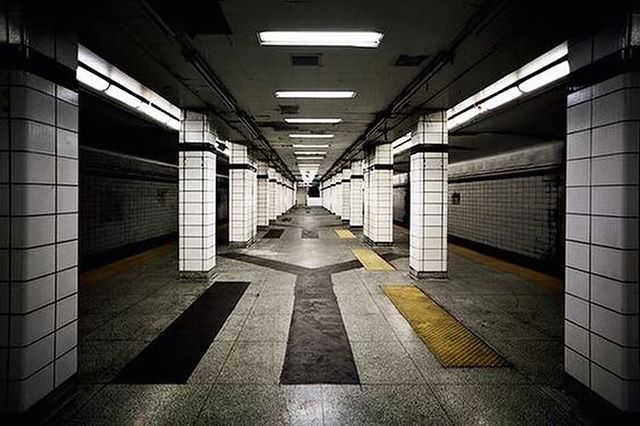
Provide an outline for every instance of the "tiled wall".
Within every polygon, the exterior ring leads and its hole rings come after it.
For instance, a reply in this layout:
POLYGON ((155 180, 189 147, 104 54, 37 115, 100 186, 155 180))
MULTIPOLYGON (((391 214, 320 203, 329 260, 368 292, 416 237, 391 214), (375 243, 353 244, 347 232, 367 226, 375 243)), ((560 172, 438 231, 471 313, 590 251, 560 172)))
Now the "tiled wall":
POLYGON ((82 148, 80 154, 80 198, 82 202, 80 206, 80 259, 97 255, 109 250, 155 238, 177 233, 178 227, 178 171, 176 166, 94 149, 82 148))
POLYGON ((362 161, 354 161, 351 165, 350 196, 350 214, 349 218, 351 227, 363 227, 364 202, 363 181, 363 174, 362 161))
POLYGON ((393 224, 392 178, 393 174, 392 166, 393 161, 390 143, 385 143, 374 147, 367 155, 368 159, 366 163, 367 169, 365 180, 366 189, 365 192, 365 211, 366 217, 364 230, 366 239, 375 244, 388 244, 392 242, 393 234, 392 228, 393 224))
POLYGON ((562 182, 557 169, 540 175, 526 176, 498 177, 494 179, 485 178, 475 181, 449 182, 449 233, 457 237, 537 259, 554 259, 558 254, 558 244, 562 234, 562 182), (453 204, 452 198, 459 198, 459 204, 453 204))
POLYGON ((234 142, 231 146, 229 181, 230 202, 229 223, 229 239, 230 243, 239 243, 244 244, 249 242, 254 238, 257 228, 257 179, 255 163, 250 157, 246 146, 234 142))
MULTIPOLYGON (((42 61, 38 64, 31 63, 31 71, 1 69, 6 64, 0 63, 0 303, 0 413, 24 411, 76 373, 77 367, 78 161, 78 105, 77 86, 74 79, 78 46, 72 36, 54 35, 53 28, 27 28, 25 17, 18 13, 6 16, 3 8, 0 12, 0 26, 13 35, 8 46, 4 30, 0 36, 0 46, 16 53, 37 51, 42 61), (42 62, 58 68, 61 79, 48 73, 42 62)), ((24 62, 29 63, 30 59, 25 55, 24 62)))
POLYGON ((429 114, 421 116, 412 135, 411 145, 409 182, 410 200, 410 231, 409 245, 411 274, 416 277, 422 277, 424 273, 436 277, 440 277, 447 272, 447 218, 448 134, 446 112, 436 111, 429 114))
POLYGON ((265 227, 269 225, 269 210, 270 196, 268 176, 268 163, 261 161, 258 162, 257 181, 257 225, 261 227, 265 227))
POLYGON ((208 150, 191 150, 190 146, 201 147, 204 143, 213 146, 215 142, 215 135, 206 115, 196 112, 184 111, 182 125, 180 133, 179 174, 179 202, 178 206, 179 220, 179 272, 186 277, 207 279, 216 263, 216 154, 208 150))
POLYGON ((640 119, 640 73, 626 73, 569 95, 567 117, 567 206, 565 322, 565 369, 573 377, 623 410, 640 410, 640 341, 639 258, 638 254, 640 119))
POLYGON ((351 168, 342 170, 342 212, 341 216, 342 220, 349 221, 351 208, 350 204, 351 200, 351 179, 350 181, 351 173, 351 168))
MULTIPOLYGON (((562 261, 564 228, 564 205, 562 164, 564 142, 542 143, 533 147, 503 154, 449 165, 448 202, 448 234, 456 237, 547 262, 552 266, 562 261)), ((399 174, 394 177, 394 202, 402 201, 394 210, 394 221, 408 225, 406 213, 402 205, 407 194, 408 174, 399 174)))

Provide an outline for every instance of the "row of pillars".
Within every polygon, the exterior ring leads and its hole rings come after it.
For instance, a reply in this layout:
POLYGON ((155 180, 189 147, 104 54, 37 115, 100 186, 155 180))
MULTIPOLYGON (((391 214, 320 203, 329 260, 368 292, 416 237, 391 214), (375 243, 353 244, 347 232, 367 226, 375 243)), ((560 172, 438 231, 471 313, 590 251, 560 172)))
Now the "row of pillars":
MULTIPOLYGON (((78 125, 77 42, 71 30, 73 22, 57 25, 50 15, 41 20, 24 18, 19 9, 9 14, 0 9, 0 27, 12 30, 0 32, 0 45, 8 57, 21 60, 0 64, 0 275, 0 413, 23 412, 77 374, 78 240, 79 207, 78 190, 78 125)), ((640 29, 639 15, 627 14, 604 28, 570 42, 569 49, 572 82, 567 104, 565 325, 564 334, 565 373, 624 411, 637 411, 640 406, 640 359, 639 236, 640 74, 634 59, 640 44, 635 36, 640 29)), ((413 131, 410 173, 410 265, 413 276, 445 276, 447 268, 447 135, 444 111, 420 116, 413 131)), ((209 277, 215 265, 216 163, 215 133, 203 114, 186 112, 180 137, 179 271, 186 276, 209 277)), ((366 240, 374 244, 392 243, 392 151, 389 142, 369 148, 363 160, 322 183, 323 205, 355 226, 363 226, 366 240)), ((256 225, 265 225, 294 204, 295 190, 292 183, 265 164, 253 161, 243 145, 231 146, 230 231, 231 243, 248 244, 255 237, 256 225)))
MULTIPOLYGON (((412 133, 410 157, 410 272, 414 278, 446 278, 447 270, 447 191, 448 135, 445 111, 438 111, 420 116, 412 133)), ((393 154, 391 142, 376 144, 365 149, 364 160, 353 161, 350 165, 326 179, 320 185, 322 205, 352 227, 363 228, 365 242, 374 246, 384 246, 393 244, 393 154)))
MULTIPOLYGON (((200 112, 184 111, 179 141, 179 272, 183 278, 209 280, 213 274, 216 263, 216 157, 219 153, 216 134, 206 114, 200 112)), ((255 240, 259 227, 265 227, 295 204, 296 188, 291 180, 286 178, 266 162, 254 159, 245 144, 229 143, 229 245, 237 247, 247 247, 255 240)))

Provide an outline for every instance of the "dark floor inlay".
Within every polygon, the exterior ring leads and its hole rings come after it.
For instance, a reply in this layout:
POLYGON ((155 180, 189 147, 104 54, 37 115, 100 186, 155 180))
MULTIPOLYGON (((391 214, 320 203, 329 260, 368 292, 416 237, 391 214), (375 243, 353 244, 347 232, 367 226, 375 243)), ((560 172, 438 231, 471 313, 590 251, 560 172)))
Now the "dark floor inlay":
POLYGON ((313 229, 302 229, 301 239, 317 239, 319 238, 318 231, 313 229))
POLYGON ((153 384, 185 384, 244 293, 250 282, 236 282, 218 281, 212 285, 134 359, 128 363, 112 382, 116 383, 153 384))
POLYGON ((264 238, 273 239, 277 239, 281 237, 281 236, 284 231, 284 229, 271 229, 262 237, 264 238))
POLYGON ((327 271, 317 270, 306 274, 298 275, 295 290, 295 299, 286 352, 280 382, 284 384, 360 384, 359 378, 353 355, 332 286, 331 276, 327 271))

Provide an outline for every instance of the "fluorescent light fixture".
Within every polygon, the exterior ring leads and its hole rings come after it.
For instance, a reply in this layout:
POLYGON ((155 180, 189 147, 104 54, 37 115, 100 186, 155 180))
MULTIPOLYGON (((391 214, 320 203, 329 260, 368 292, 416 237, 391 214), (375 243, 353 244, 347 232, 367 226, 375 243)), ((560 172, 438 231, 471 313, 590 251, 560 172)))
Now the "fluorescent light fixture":
POLYGON ((319 160, 321 161, 325 159, 322 157, 318 157, 312 156, 314 157, 298 157, 297 159, 298 161, 303 160, 307 160, 305 161, 312 160, 319 160))
POLYGON ((316 90, 310 91, 275 91, 275 98, 300 98, 323 99, 340 99, 351 98, 355 97, 356 93, 355 91, 338 91, 316 90))
POLYGON ((284 121, 290 124, 336 124, 342 122, 342 118, 285 118, 284 121))
POLYGON ((155 120, 165 124, 169 121, 171 117, 161 111, 150 104, 145 103, 141 106, 140 110, 155 120))
POLYGON ((326 155, 326 152, 324 151, 297 151, 293 153, 297 156, 312 155, 326 155))
POLYGON ((396 155, 404 151, 409 148, 410 144, 407 143, 411 141, 412 134, 409 131, 408 133, 400 137, 394 141, 392 143, 392 149, 393 155, 396 155))
POLYGON ((480 105, 481 108, 489 109, 493 109, 503 105, 512 101, 516 99, 522 95, 522 93, 517 87, 513 87, 487 100, 480 105))
POLYGON ((311 145, 297 144, 293 144, 292 147, 295 148, 305 148, 314 149, 329 148, 330 145, 311 145))
POLYGON ((464 123, 473 119, 477 116, 482 112, 481 108, 476 106, 464 112, 459 115, 448 121, 448 128, 450 129, 458 126, 464 123))
POLYGON ((138 109, 142 105, 142 101, 137 97, 122 89, 114 85, 110 85, 105 92, 109 96, 122 103, 131 107, 131 108, 138 109))
POLYGON ((140 113, 140 112, 174 130, 179 130, 182 110, 125 73, 100 57, 82 45, 78 45, 78 65, 76 73, 77 80, 83 84, 103 93, 106 97, 114 99, 119 102, 140 113))
POLYGON ((76 76, 77 80, 83 84, 92 88, 98 91, 105 91, 109 87, 110 83, 106 80, 98 75, 81 66, 77 66, 76 76))
POLYGON ((383 37, 383 33, 368 31, 263 31, 259 32, 259 40, 261 45, 270 46, 330 46, 353 47, 363 47, 374 48, 378 47, 383 37))
POLYGON ((569 73, 568 63, 563 62, 548 69, 532 77, 531 76, 540 70, 568 56, 568 44, 564 42, 554 48, 488 86, 482 90, 459 103, 447 111, 449 129, 456 127, 473 118, 481 112, 491 109, 510 101, 502 102, 510 96, 515 96, 511 100, 517 98, 514 91, 506 90, 520 81, 524 81, 517 86, 521 92, 527 93, 565 76, 569 73), (476 106, 480 103, 483 111, 478 111, 476 106), (473 111, 461 114, 459 113, 466 110, 473 111), (495 95, 495 99, 491 97, 495 95))
POLYGON ((566 76, 570 73, 570 67, 568 61, 564 61, 530 78, 519 84, 518 88, 523 92, 528 93, 536 90, 566 76))
POLYGON ((334 138, 335 134, 308 134, 302 133, 304 134, 289 134, 290 139, 291 138, 297 138, 316 139, 327 139, 334 138))

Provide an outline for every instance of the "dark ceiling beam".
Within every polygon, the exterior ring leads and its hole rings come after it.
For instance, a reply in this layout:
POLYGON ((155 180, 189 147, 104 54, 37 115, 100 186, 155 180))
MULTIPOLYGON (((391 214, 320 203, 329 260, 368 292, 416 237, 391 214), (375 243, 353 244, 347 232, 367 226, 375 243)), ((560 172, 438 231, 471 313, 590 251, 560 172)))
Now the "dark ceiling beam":
POLYGON ((152 21, 162 29, 167 34, 174 39, 181 49, 183 56, 188 63, 196 70, 203 80, 216 94, 238 119, 261 146, 269 159, 280 171, 283 174, 293 181, 296 181, 294 174, 290 171, 286 164, 270 144, 250 115, 240 108, 237 102, 230 92, 220 80, 199 52, 192 39, 187 33, 180 29, 170 27, 146 0, 136 0, 136 2, 152 21))
POLYGON ((370 136, 382 126, 386 125, 388 119, 398 114, 399 110, 417 93, 443 68, 452 61, 459 46, 472 34, 478 31, 487 24, 507 6, 512 0, 487 0, 474 13, 467 22, 465 26, 445 49, 437 53, 427 65, 384 110, 378 113, 374 119, 367 127, 362 135, 358 137, 332 165, 319 180, 323 181, 347 162, 351 160, 355 154, 359 152, 370 136))

